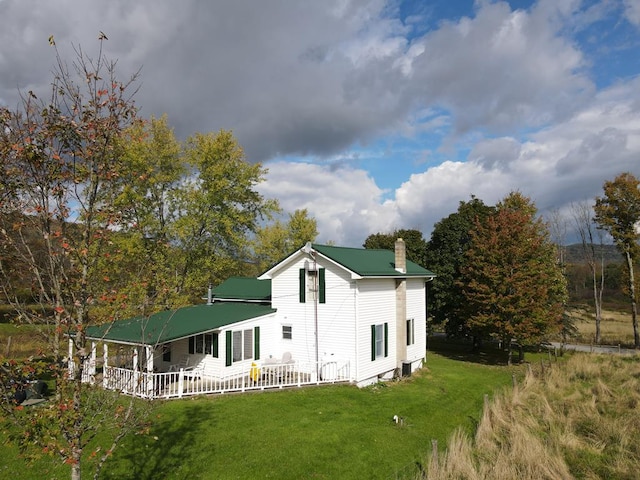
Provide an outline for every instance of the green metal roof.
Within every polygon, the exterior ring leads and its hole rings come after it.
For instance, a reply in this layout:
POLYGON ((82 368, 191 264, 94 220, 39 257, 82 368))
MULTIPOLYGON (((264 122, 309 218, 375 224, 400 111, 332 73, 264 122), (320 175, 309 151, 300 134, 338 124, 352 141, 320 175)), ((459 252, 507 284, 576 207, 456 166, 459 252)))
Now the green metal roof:
POLYGON ((268 302, 271 300, 271 280, 259 280, 255 278, 241 277, 231 277, 218 286, 213 289, 214 298, 233 300, 248 300, 268 302))
POLYGON ((87 328, 87 338, 98 340, 135 344, 156 345, 210 331, 242 321, 275 313, 275 309, 259 304, 214 302, 210 305, 203 304, 181 308, 176 310, 159 312, 148 317, 138 317, 87 328))
POLYGON ((395 254, 392 250, 378 249, 370 249, 341 247, 312 244, 313 249, 348 269, 363 277, 372 276, 409 277, 435 277, 434 273, 409 260, 406 261, 406 275, 395 270, 395 254))

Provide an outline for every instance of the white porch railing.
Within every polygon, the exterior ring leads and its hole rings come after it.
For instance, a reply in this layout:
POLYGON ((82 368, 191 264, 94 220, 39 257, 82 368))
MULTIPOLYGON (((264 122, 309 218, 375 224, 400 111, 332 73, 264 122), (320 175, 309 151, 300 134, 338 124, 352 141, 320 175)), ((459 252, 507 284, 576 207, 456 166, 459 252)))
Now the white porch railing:
POLYGON ((331 362, 307 363, 295 362, 284 364, 270 364, 259 366, 243 366, 223 377, 211 376, 200 370, 181 370, 177 372, 149 373, 122 368, 106 366, 103 371, 103 387, 109 389, 144 398, 179 398, 184 396, 269 389, 350 381, 350 362, 330 361, 331 362))

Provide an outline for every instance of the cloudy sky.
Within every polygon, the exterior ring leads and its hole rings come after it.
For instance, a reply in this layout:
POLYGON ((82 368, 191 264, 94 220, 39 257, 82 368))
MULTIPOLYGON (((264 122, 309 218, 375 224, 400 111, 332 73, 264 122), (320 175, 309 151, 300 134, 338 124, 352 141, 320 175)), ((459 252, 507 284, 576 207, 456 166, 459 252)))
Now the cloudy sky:
POLYGON ((370 233, 418 227, 428 239, 435 222, 457 210, 458 204, 474 195, 493 205, 513 189, 532 197, 541 212, 568 211, 568 205, 601 195, 603 182, 627 170, 640 177, 640 0, 506 0, 426 0, 422 1, 346 0, 216 0, 135 0, 0 0, 0 104, 16 107, 18 90, 43 91, 50 81, 54 55, 46 39, 52 34, 61 53, 73 60, 71 45, 80 45, 89 53, 97 51, 99 31, 107 34, 106 55, 118 59, 118 72, 123 79, 141 67, 140 90, 135 100, 143 116, 166 114, 180 139, 196 132, 232 129, 251 161, 261 161, 270 170, 260 190, 265 196, 277 198, 287 212, 306 207, 319 223, 319 241, 333 241, 340 245, 359 246, 370 233))

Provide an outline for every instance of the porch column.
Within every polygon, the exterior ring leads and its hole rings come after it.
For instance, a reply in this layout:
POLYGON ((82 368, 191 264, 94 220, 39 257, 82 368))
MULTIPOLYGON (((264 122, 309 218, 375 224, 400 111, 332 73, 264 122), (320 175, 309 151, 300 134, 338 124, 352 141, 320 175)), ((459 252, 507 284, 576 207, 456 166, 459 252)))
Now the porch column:
POLYGON ((130 393, 134 394, 138 391, 139 379, 138 353, 138 347, 134 347, 133 352, 133 379, 132 392, 130 393))
POLYGON ((147 345, 145 348, 146 352, 147 380, 146 390, 149 397, 154 397, 154 350, 152 346, 147 345))
POLYGON ((91 349, 89 367, 89 372, 88 372, 91 385, 95 383, 96 367, 96 360, 97 356, 96 353, 97 347, 95 341, 91 341, 91 349))
POLYGON ((107 370, 108 364, 108 345, 107 343, 103 343, 103 388, 107 388, 108 384, 108 380, 107 376, 108 376, 107 370))

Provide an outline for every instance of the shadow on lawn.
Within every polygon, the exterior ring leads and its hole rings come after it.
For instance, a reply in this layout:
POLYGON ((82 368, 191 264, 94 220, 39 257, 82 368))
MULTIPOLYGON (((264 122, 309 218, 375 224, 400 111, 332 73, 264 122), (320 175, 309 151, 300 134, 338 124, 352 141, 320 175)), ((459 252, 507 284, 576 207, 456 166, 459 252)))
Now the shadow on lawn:
MULTIPOLYGON (((502 366, 507 365, 507 352, 501 350, 490 344, 486 344, 478 351, 475 352, 471 341, 467 341, 463 339, 448 339, 442 336, 430 337, 428 339, 427 352, 433 352, 445 357, 455 360, 487 365, 498 365, 502 366)), ((517 351, 512 361, 517 362, 517 351)))
POLYGON ((194 449, 198 448, 203 435, 211 435, 212 431, 204 432, 198 426, 216 424, 215 413, 210 404, 206 405, 200 402, 194 403, 185 408, 183 402, 180 408, 172 409, 167 407, 158 419, 153 421, 153 426, 148 435, 132 435, 116 456, 117 471, 112 471, 100 478, 134 479, 147 480, 172 477, 181 478, 179 473, 186 463, 194 461, 194 449))

